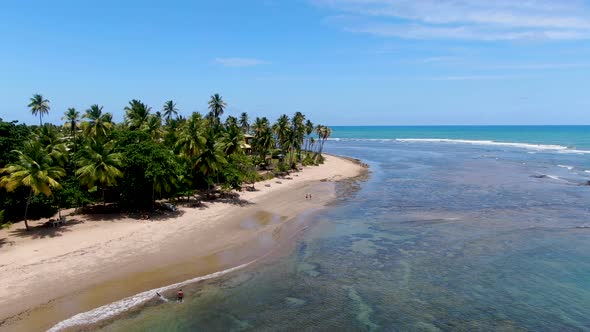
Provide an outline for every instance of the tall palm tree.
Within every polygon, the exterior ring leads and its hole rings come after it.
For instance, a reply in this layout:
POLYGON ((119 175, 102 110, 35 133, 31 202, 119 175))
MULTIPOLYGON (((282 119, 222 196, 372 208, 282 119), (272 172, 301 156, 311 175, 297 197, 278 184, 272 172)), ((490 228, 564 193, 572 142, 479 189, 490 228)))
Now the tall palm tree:
POLYGON ((42 98, 44 97, 40 94, 34 94, 30 99, 30 104, 29 102, 28 106, 31 110, 32 114, 35 116, 39 115, 40 122, 40 126, 42 126, 43 125, 42 120, 43 115, 48 113, 50 109, 49 102, 50 104, 49 100, 42 98))
POLYGON ((71 107, 64 113, 64 117, 62 117, 62 120, 66 121, 63 127, 69 129, 70 133, 72 136, 72 140, 74 147, 74 152, 76 149, 76 145, 75 138, 76 132, 78 128, 78 123, 80 119, 80 114, 75 108, 71 107))
POLYGON ((215 125, 219 125, 220 121, 220 117, 222 116, 227 105, 219 94, 215 93, 217 94, 212 95, 210 100, 208 103, 208 107, 210 111, 210 115, 213 120, 212 122, 212 126, 215 125))
POLYGON ((86 110, 86 112, 83 117, 89 120, 88 122, 83 122, 82 125, 84 131, 86 135, 96 139, 100 138, 104 138, 108 137, 114 125, 112 121, 112 114, 108 113, 102 113, 103 107, 96 104, 90 106, 90 108, 86 110))
POLYGON ((206 138, 205 143, 201 153, 196 160, 195 167, 203 176, 209 187, 216 182, 215 180, 222 168, 227 163, 221 142, 217 141, 210 131, 206 138))
POLYGON ((229 127, 234 127, 239 129, 238 126, 238 120, 236 117, 232 116, 228 116, 225 122, 225 125, 226 129, 231 128, 229 127))
POLYGON ((309 120, 307 120, 305 124, 305 128, 306 140, 306 148, 304 148, 308 151, 311 150, 311 135, 314 131, 314 124, 309 120))
POLYGON ((296 112, 292 119, 292 136, 293 136, 291 140, 292 144, 291 148, 297 152, 297 156, 301 159, 301 150, 305 136, 305 126, 304 122, 306 117, 300 112, 296 112))
POLYGON ((191 116, 182 126, 177 139, 176 146, 183 156, 189 159, 198 156, 201 152, 206 142, 204 125, 205 124, 200 113, 196 112, 191 115, 191 116))
POLYGON ((126 111, 125 117, 128 124, 131 130, 141 129, 142 127, 147 121, 151 111, 151 107, 150 107, 143 103, 139 100, 134 99, 128 103, 130 104, 123 109, 126 111))
POLYGON ((145 130, 150 136, 154 141, 158 141, 162 136, 162 132, 161 125, 162 125, 160 116, 155 115, 149 115, 147 121, 145 124, 145 130))
POLYGON ((169 100, 164 103, 162 111, 163 111, 164 118, 167 124, 169 123, 172 116, 177 117, 178 115, 178 109, 176 108, 176 104, 171 100, 169 100))
POLYGON ((236 124, 227 126, 222 138, 221 142, 223 146, 222 148, 226 155, 231 155, 235 153, 239 153, 242 152, 242 148, 245 142, 244 135, 241 130, 236 124))
POLYGON ((316 128, 316 133, 318 134, 318 138, 320 142, 319 144, 319 148, 318 152, 320 156, 321 155, 323 151, 323 147, 326 140, 330 137, 332 132, 331 128, 328 127, 323 125, 318 125, 316 128))
POLYGON ((248 115, 246 112, 242 112, 240 116, 239 123, 240 126, 244 134, 248 134, 250 131, 250 127, 248 115))
POLYGON ((32 135, 32 141, 38 142, 45 151, 52 159, 56 166, 64 167, 67 161, 68 156, 66 144, 65 144, 56 127, 52 125, 46 125, 38 128, 32 135))
POLYGON ((39 142, 34 141, 26 142, 24 151, 15 150, 14 152, 18 155, 18 161, 12 164, 8 164, 5 168, 0 169, 0 174, 6 174, 0 180, 0 187, 6 188, 7 191, 12 191, 21 186, 29 187, 30 189, 25 208, 24 219, 26 230, 29 230, 27 215, 32 196, 42 193, 48 196, 52 196, 52 189, 58 189, 61 187, 57 180, 66 174, 63 168, 54 166, 52 159, 43 148, 39 142))
POLYGON ((254 123, 253 128, 255 135, 252 144, 253 149, 266 164, 268 152, 273 148, 274 144, 274 139, 272 129, 270 128, 270 124, 267 118, 263 117, 264 118, 256 118, 254 123))
POLYGON ((285 154, 289 148, 289 144, 287 143, 290 132, 290 119, 286 114, 282 114, 278 119, 276 123, 274 124, 273 129, 275 136, 278 141, 279 147, 285 154))
POLYGON ((79 179, 81 184, 88 187, 89 189, 98 188, 102 189, 103 197, 103 204, 107 204, 104 198, 106 187, 117 185, 117 178, 124 176, 121 170, 122 164, 122 154, 114 152, 115 141, 111 141, 103 143, 99 140, 91 138, 86 146, 82 150, 77 162, 78 168, 75 173, 79 179))

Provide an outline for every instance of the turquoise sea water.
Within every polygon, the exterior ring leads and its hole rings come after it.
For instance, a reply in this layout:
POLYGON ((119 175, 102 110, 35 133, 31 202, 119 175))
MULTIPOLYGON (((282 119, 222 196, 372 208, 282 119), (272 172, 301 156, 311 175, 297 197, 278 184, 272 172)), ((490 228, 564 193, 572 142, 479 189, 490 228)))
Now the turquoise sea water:
POLYGON ((553 145, 559 145, 570 148, 590 150, 590 126, 380 126, 352 126, 344 127, 334 126, 332 136, 334 138, 357 139, 402 139, 406 138, 431 139, 489 140, 499 142, 553 145))
POLYGON ((371 166, 367 178, 338 184, 339 199, 321 213, 303 218, 310 226, 296 238, 294 248, 272 258, 211 280, 184 287, 187 301, 181 305, 156 301, 138 310, 133 310, 98 329, 106 331, 503 331, 590 331, 590 187, 583 184, 590 180, 590 159, 587 127, 350 127, 336 127, 325 148, 328 152, 362 159, 371 166), (510 144, 491 144, 489 140, 510 144), (394 138, 418 139, 399 141, 394 138), (453 139, 448 141, 420 139, 453 139))

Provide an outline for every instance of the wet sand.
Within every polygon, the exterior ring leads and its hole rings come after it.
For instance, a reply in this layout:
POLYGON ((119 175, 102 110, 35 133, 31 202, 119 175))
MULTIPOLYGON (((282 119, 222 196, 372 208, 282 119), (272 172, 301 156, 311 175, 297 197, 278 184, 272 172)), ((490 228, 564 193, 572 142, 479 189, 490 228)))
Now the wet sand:
POLYGON ((318 167, 307 167, 291 179, 275 179, 255 184, 258 191, 240 193, 239 200, 204 202, 201 208, 181 208, 177 216, 171 216, 149 221, 140 221, 116 215, 78 215, 69 217, 69 225, 29 235, 20 231, 21 224, 0 232, 0 304, 1 330, 46 330, 58 322, 71 316, 140 292, 230 268, 253 260, 277 246, 304 225, 309 215, 335 198, 334 181, 356 176, 362 171, 362 167, 347 159, 327 155, 325 164, 318 167), (314 194, 311 201, 304 199, 308 192, 314 194))

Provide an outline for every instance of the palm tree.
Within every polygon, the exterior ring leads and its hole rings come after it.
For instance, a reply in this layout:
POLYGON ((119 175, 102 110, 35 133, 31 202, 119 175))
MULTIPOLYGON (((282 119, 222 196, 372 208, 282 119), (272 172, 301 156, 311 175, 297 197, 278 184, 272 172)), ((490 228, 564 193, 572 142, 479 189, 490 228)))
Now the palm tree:
POLYGON ((275 145, 273 135, 268 119, 265 117, 262 118, 256 118, 253 128, 255 135, 252 144, 253 149, 266 164, 267 157, 268 153, 273 147, 275 145))
POLYGON ((225 122, 225 125, 226 129, 232 127, 238 128, 238 120, 236 117, 232 116, 228 116, 225 122))
POLYGON ((195 167, 203 176, 209 188, 210 188, 211 184, 215 184, 215 179, 225 164, 227 163, 221 142, 215 140, 210 131, 208 136, 206 138, 205 143, 201 153, 196 160, 195 167))
POLYGON ((163 109, 162 109, 165 120, 167 124, 169 123, 172 116, 177 117, 178 115, 178 109, 176 108, 176 104, 171 100, 169 100, 164 103, 163 109))
POLYGON ((49 100, 42 98, 44 97, 40 94, 34 94, 32 98, 30 98, 30 102, 28 106, 31 110, 32 114, 35 116, 39 115, 40 122, 40 126, 42 126, 43 125, 42 120, 43 115, 48 113, 50 109, 49 102, 50 104, 49 100))
POLYGON ((72 141, 74 144, 74 150, 76 150, 75 136, 78 128, 78 123, 80 119, 80 114, 75 108, 71 107, 64 113, 64 118, 63 116, 62 120, 66 121, 64 125, 65 128, 69 129, 70 133, 72 136, 72 141))
POLYGON ((244 134, 248 134, 250 130, 250 126, 249 122, 248 115, 246 112, 242 112, 240 116, 239 123, 240 126, 244 134))
POLYGON ((103 107, 96 104, 90 106, 90 108, 86 110, 86 112, 83 117, 90 120, 87 122, 83 122, 82 125, 84 131, 86 135, 96 139, 102 138, 106 138, 110 133, 113 126, 112 119, 112 114, 108 113, 102 113, 103 107))
POLYGON ((147 121, 151 111, 151 108, 139 100, 134 99, 129 102, 129 106, 127 106, 123 109, 126 111, 126 120, 131 130, 141 129, 142 127, 147 121))
POLYGON ((154 115, 150 115, 147 120, 146 124, 145 125, 145 130, 150 136, 154 141, 158 141, 162 136, 162 132, 161 125, 162 125, 160 116, 154 115))
POLYGON ((205 124, 200 113, 196 112, 191 115, 191 117, 183 124, 177 139, 176 146, 183 156, 189 159, 198 156, 201 152, 206 142, 204 124, 205 124))
POLYGON ((103 204, 107 204, 104 197, 106 188, 117 184, 117 178, 122 177, 123 173, 120 169, 122 166, 122 153, 114 153, 114 141, 103 143, 99 140, 91 138, 86 146, 82 149, 77 163, 79 168, 75 172, 79 179, 81 184, 91 189, 97 187, 102 189, 103 197, 103 204))
POLYGON ((244 135, 241 130, 237 125, 233 125, 227 126, 222 138, 222 148, 226 155, 231 155, 235 153, 240 153, 245 142, 244 135))
POLYGON ((56 127, 52 125, 46 125, 38 128, 32 135, 32 141, 38 142, 45 151, 52 159, 55 165, 62 167, 64 167, 67 161, 68 154, 66 145, 56 127))
POLYGON ((213 120, 211 125, 214 126, 214 125, 218 125, 220 122, 220 117, 222 116, 227 105, 222 99, 220 95, 216 93, 216 94, 212 95, 210 100, 208 103, 208 107, 210 111, 210 116, 213 120))
POLYGON ((307 120, 305 124, 305 133, 307 137, 306 142, 306 148, 304 148, 308 151, 311 150, 311 135, 314 131, 314 124, 309 120, 307 120))
POLYGON ((330 137, 332 132, 331 128, 328 127, 323 125, 318 125, 316 128, 316 133, 318 134, 318 138, 320 141, 319 149, 318 152, 320 157, 323 151, 323 147, 326 140, 330 137))
POLYGON ((287 153, 289 146, 287 142, 288 138, 290 134, 290 120, 287 115, 283 114, 278 119, 276 123, 274 124, 273 129, 276 138, 277 138, 279 146, 283 152, 283 153, 287 153))
POLYGON ((58 189, 61 187, 57 180, 66 174, 63 168, 53 166, 53 160, 43 148, 39 142, 34 141, 26 142, 24 151, 15 150, 14 152, 18 155, 18 161, 12 164, 8 164, 5 168, 0 169, 0 174, 5 173, 7 174, 0 179, 0 187, 6 188, 6 190, 10 192, 21 186, 29 187, 30 189, 25 208, 24 219, 26 229, 28 232, 29 228, 27 217, 28 208, 30 204, 32 196, 42 193, 48 196, 52 196, 52 189, 58 189))

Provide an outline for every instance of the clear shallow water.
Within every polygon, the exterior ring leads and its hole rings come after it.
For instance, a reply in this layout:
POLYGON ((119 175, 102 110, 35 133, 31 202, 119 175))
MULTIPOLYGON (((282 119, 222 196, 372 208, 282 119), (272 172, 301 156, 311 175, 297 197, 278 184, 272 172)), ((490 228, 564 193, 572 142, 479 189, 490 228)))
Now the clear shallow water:
POLYGON ((245 331, 308 330, 371 331, 383 330, 456 331, 491 330, 516 331, 581 331, 590 329, 590 229, 580 227, 590 226, 590 187, 577 185, 590 179, 590 158, 585 155, 529 150, 511 147, 422 142, 368 141, 330 141, 325 148, 330 152, 360 158, 371 165, 371 175, 352 192, 349 184, 340 184, 342 194, 337 203, 313 218, 312 226, 299 237, 294 249, 279 257, 185 289, 188 298, 184 304, 156 303, 103 327, 103 331, 245 331))

